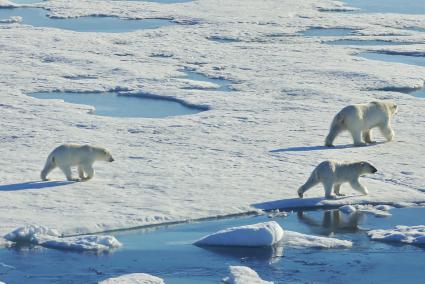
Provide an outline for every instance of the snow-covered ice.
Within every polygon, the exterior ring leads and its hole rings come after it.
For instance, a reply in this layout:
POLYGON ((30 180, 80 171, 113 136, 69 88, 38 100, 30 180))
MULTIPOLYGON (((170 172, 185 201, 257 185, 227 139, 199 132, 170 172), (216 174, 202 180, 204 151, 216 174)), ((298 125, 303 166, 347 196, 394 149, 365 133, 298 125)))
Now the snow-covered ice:
POLYGON ((112 278, 107 279, 99 282, 99 284, 164 284, 164 282, 162 279, 152 275, 143 273, 134 273, 132 274, 128 274, 112 278))
MULTIPOLYGON (((324 12, 347 9, 336 1, 320 0, 293 1, 289 0, 203 0, 169 5, 140 1, 51 0, 38 3, 33 6, 47 8, 53 17, 69 17, 93 15, 107 15, 133 19, 152 18, 171 19, 175 24, 155 29, 116 34, 102 33, 85 33, 17 24, 0 24, 0 110, 1 114, 0 127, 0 236, 27 223, 58 229, 64 235, 94 232, 240 213, 251 211, 252 205, 261 203, 271 209, 284 205, 341 206, 347 204, 425 203, 425 158, 423 154, 425 101, 406 94, 377 90, 385 88, 416 88, 424 85, 425 68, 406 64, 368 60, 355 55, 367 51, 417 52, 423 50, 423 44, 392 46, 335 46, 322 43, 324 37, 304 37, 299 33, 312 27, 355 29, 354 35, 326 37, 326 40, 349 39, 390 40, 400 42, 424 42, 425 33, 403 28, 425 28, 425 15, 344 13, 324 12), (27 93, 50 91, 99 92, 121 89, 178 98, 192 104, 210 106, 211 110, 194 115, 155 119, 101 117, 89 114, 90 107, 27 97, 27 93), (396 140, 353 149, 349 135, 340 136, 336 144, 343 146, 332 149, 322 147, 332 116, 345 105, 370 101, 376 99, 388 99, 396 101, 400 109, 393 122, 396 140), (335 200, 322 200, 323 189, 318 186, 309 191, 305 200, 296 199, 296 189, 304 182, 314 165, 329 159, 368 160, 380 170, 377 175, 363 178, 371 194, 362 197, 348 187, 341 190, 348 196, 335 200), (117 157, 114 166, 96 164, 96 178, 86 183, 64 183, 60 171, 53 172, 54 181, 39 183, 39 174, 48 153, 62 143, 93 144, 106 147, 117 157), (232 93, 188 88, 183 69, 189 69, 209 77, 231 80, 232 93), (208 39, 214 36, 235 39, 235 42, 221 43, 208 39)), ((12 5, 3 0, 0 5, 12 5)))
POLYGON ((284 235, 282 239, 282 243, 284 247, 289 246, 287 247, 306 248, 352 248, 352 242, 347 240, 342 240, 334 238, 324 237, 317 236, 304 234, 296 232, 284 230, 284 235))
POLYGON ((248 267, 244 266, 230 266, 229 268, 230 272, 230 276, 223 279, 223 282, 227 284, 273 284, 274 282, 262 280, 258 274, 257 273, 257 272, 248 267))
POLYGON ((372 230, 368 232, 368 234, 372 240, 387 242, 405 243, 409 244, 420 245, 425 245, 425 225, 413 226, 400 226, 395 227, 394 229, 386 229, 372 230))
POLYGON ((272 246, 281 240, 284 234, 284 231, 278 223, 274 221, 266 222, 243 226, 234 227, 222 230, 204 237, 194 243, 195 245, 202 246, 244 246, 249 247, 272 246))
POLYGON ((57 230, 35 225, 28 225, 16 229, 4 236, 5 239, 16 243, 30 243, 49 248, 76 251, 107 251, 121 246, 121 243, 113 236, 100 235, 92 236, 88 235, 71 237, 60 237, 61 235, 57 230))

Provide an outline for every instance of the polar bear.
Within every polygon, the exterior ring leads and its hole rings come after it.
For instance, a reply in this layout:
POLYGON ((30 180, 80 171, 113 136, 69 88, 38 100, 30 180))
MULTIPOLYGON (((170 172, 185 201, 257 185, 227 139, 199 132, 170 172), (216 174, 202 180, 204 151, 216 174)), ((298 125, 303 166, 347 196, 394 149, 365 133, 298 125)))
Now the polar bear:
POLYGON ((348 182, 356 190, 366 195, 368 194, 367 188, 360 184, 358 180, 360 176, 370 173, 376 173, 377 169, 371 164, 364 161, 351 163, 334 161, 324 161, 315 168, 306 182, 298 190, 298 194, 300 198, 303 198, 304 193, 312 187, 319 183, 323 184, 325 192, 325 197, 328 199, 343 195, 340 191, 341 184, 348 182), (335 194, 334 196, 332 193, 332 188, 335 194))
POLYGON ((371 129, 377 127, 378 127, 387 141, 391 141, 394 136, 394 132, 391 126, 391 118, 397 111, 397 105, 392 102, 386 101, 376 101, 365 104, 360 104, 350 105, 342 109, 334 118, 331 124, 330 130, 325 141, 325 146, 333 147, 333 142, 338 134, 347 129, 351 133, 355 146, 364 146, 368 143, 373 143, 371 129))
POLYGON ((54 149, 47 158, 45 165, 41 173, 41 179, 44 181, 48 180, 47 176, 54 168, 59 167, 63 171, 68 181, 79 181, 79 179, 72 178, 72 174, 71 167, 78 166, 78 172, 81 180, 90 180, 94 175, 94 170, 92 166, 95 161, 104 161, 113 162, 114 160, 110 152, 103 148, 86 145, 80 145, 64 144, 54 149))

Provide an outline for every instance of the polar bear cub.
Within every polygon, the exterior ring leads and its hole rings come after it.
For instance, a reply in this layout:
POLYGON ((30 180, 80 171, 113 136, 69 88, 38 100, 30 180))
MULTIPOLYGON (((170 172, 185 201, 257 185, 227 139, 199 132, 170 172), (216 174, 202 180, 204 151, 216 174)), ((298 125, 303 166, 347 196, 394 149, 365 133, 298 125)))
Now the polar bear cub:
POLYGON ((369 143, 373 143, 371 129, 377 127, 378 127, 383 135, 390 142, 394 136, 394 132, 391 126, 391 118, 397 111, 397 105, 392 102, 386 101, 375 101, 365 104, 357 104, 348 106, 342 109, 334 118, 331 124, 330 130, 325 141, 325 145, 332 148, 334 139, 343 131, 347 130, 351 133, 355 146, 363 146, 369 143))
POLYGON ((317 166, 311 174, 305 184, 298 189, 298 194, 301 199, 305 192, 318 183, 323 183, 326 198, 334 198, 335 196, 341 196, 340 190, 341 184, 348 182, 356 190, 365 195, 369 194, 367 188, 359 183, 359 177, 369 173, 376 173, 377 169, 371 164, 365 161, 352 163, 333 161, 324 161, 317 166), (331 194, 333 189, 335 195, 331 194))
POLYGON ((103 148, 86 145, 80 145, 64 144, 54 149, 47 158, 45 165, 41 173, 41 179, 44 181, 48 180, 47 175, 58 166, 66 176, 67 180, 72 181, 78 181, 79 179, 72 178, 72 174, 71 167, 78 166, 78 172, 81 180, 88 180, 92 178, 95 172, 92 166, 95 161, 102 161, 113 162, 114 160, 110 152, 103 148))

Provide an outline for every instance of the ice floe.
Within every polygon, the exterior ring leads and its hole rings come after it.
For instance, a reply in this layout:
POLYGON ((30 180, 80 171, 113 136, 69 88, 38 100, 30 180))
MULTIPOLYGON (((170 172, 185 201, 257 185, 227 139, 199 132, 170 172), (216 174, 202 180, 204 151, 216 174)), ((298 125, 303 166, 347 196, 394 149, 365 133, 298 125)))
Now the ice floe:
POLYGON ((377 206, 371 205, 362 205, 356 204, 358 205, 346 205, 339 207, 339 210, 344 213, 349 214, 356 212, 359 212, 366 213, 374 215, 378 217, 387 217, 392 215, 389 211, 394 207, 387 205, 375 205, 377 206))
POLYGON ((67 237, 61 237, 61 234, 57 230, 35 225, 28 225, 16 229, 4 236, 5 239, 16 243, 29 243, 49 248, 76 251, 107 251, 121 246, 121 244, 114 236, 100 235, 91 235, 67 237))
POLYGON ((281 240, 284 233, 280 225, 274 221, 259 223, 251 225, 241 226, 225 229, 204 237, 194 243, 195 245, 202 246, 243 246, 250 247, 271 246, 281 240))
POLYGON ((420 245, 425 245, 425 225, 411 226, 404 226, 400 225, 392 229, 382 229, 372 230, 368 232, 368 234, 372 240, 387 242, 405 243, 409 244, 420 245))
POLYGON ((298 248, 321 248, 325 249, 336 248, 348 248, 352 247, 352 242, 347 240, 342 240, 334 238, 324 237, 304 234, 296 232, 284 230, 284 235, 282 241, 283 246, 293 247, 298 248))
POLYGON ((257 272, 248 267, 244 266, 230 266, 229 268, 230 272, 230 276, 223 279, 223 282, 227 284, 273 284, 274 282, 262 280, 258 274, 257 273, 257 272))
POLYGON ((164 282, 162 279, 152 275, 143 273, 131 273, 133 274, 128 274, 119 276, 117 277, 106 279, 97 283, 101 284, 164 284, 164 282))

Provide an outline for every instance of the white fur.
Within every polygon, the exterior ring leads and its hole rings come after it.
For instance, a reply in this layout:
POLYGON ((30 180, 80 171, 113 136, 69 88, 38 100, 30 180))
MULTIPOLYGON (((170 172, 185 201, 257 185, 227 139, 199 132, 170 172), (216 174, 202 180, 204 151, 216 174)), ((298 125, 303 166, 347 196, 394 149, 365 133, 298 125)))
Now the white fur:
POLYGON ((80 180, 72 178, 72 174, 71 167, 78 166, 78 172, 81 180, 90 180, 94 175, 94 170, 92 166, 95 161, 106 161, 110 162, 114 161, 110 153, 104 148, 85 145, 77 145, 65 144, 58 147, 51 152, 46 161, 44 168, 41 173, 41 180, 48 180, 47 176, 54 168, 59 167, 63 171, 66 176, 67 180, 74 181, 80 180))
POLYGON ((368 173, 373 173, 377 171, 374 166, 367 162, 361 162, 349 163, 333 161, 324 161, 316 167, 305 184, 298 189, 298 194, 301 199, 304 193, 309 189, 319 183, 323 183, 326 198, 334 198, 336 195, 341 196, 340 188, 343 183, 349 183, 356 190, 365 195, 369 194, 367 188, 360 184, 358 179, 361 176, 368 173), (331 194, 333 189, 335 195, 331 194))
POLYGON ((377 127, 378 127, 383 135, 390 142, 394 136, 394 132, 391 126, 391 118, 397 111, 397 105, 392 102, 384 101, 375 101, 370 103, 351 105, 344 108, 335 116, 332 122, 328 136, 326 137, 325 146, 333 146, 333 142, 337 135, 346 130, 351 133, 355 146, 363 146, 369 143, 373 143, 371 129, 377 127))

